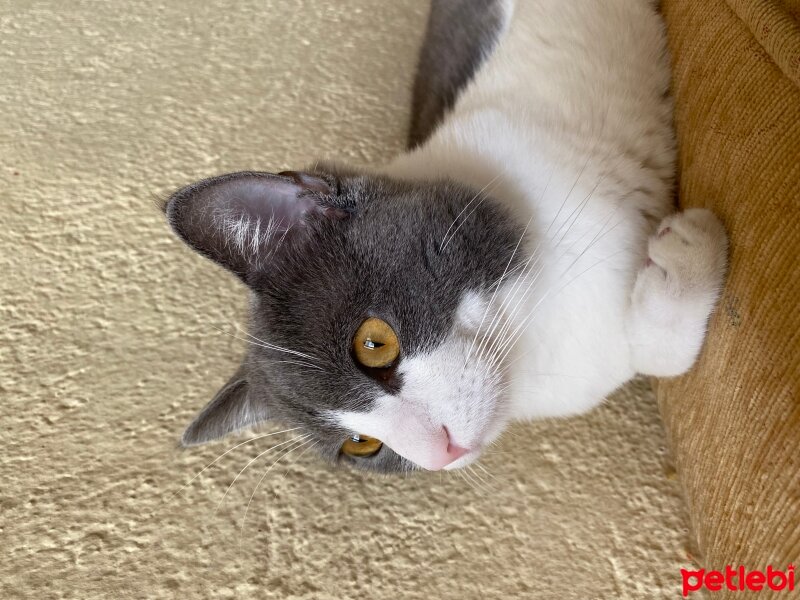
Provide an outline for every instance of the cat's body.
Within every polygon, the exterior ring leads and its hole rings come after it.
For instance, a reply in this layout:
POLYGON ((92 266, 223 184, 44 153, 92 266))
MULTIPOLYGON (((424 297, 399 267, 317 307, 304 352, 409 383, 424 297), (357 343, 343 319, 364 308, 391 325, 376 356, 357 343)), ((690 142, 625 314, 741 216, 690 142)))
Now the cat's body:
MULTIPOLYGON (((509 204, 523 224, 530 220, 527 255, 536 254, 538 282, 516 310, 519 319, 537 310, 512 354, 520 357, 511 391, 515 418, 568 415, 586 410, 640 370, 625 325, 633 279, 646 258, 647 239, 661 218, 671 212, 674 152, 668 67, 662 23, 650 4, 640 0, 613 0, 601 3, 539 0, 515 3, 500 3, 504 16, 496 47, 461 93, 453 109, 423 145, 399 158, 385 170, 392 175, 411 178, 447 176, 481 190, 485 185, 493 197, 509 204)), ((510 281, 503 291, 510 294, 516 281, 510 281)), ((516 308, 518 297, 506 304, 516 308)))
MULTIPOLYGON (((285 306, 293 291, 314 298, 313 282, 332 277, 323 288, 345 303, 355 317, 332 316, 324 323, 338 349, 329 364, 346 374, 354 399, 329 405, 322 401, 299 409, 292 374, 265 367, 251 355, 232 382, 239 393, 219 396, 187 432, 186 443, 199 442, 273 415, 330 438, 329 457, 338 457, 337 439, 355 432, 382 439, 395 454, 354 460, 359 465, 386 471, 409 467, 452 468, 468 463, 514 419, 570 415, 586 411, 635 374, 674 375, 687 370, 695 360, 724 275, 727 239, 719 222, 705 210, 672 215, 674 157, 668 65, 663 28, 652 2, 641 0, 563 3, 557 0, 435 2, 416 86, 411 141, 415 148, 373 174, 354 174, 336 169, 275 179, 249 174, 202 182, 172 198, 171 223, 185 240, 241 276, 255 292, 253 336, 295 350, 304 322, 320 318, 311 309, 285 306), (356 326, 370 315, 386 321, 397 333, 402 353, 383 375, 345 364, 356 326), (309 267, 278 254, 316 248, 331 258, 306 276, 295 272, 309 267), (349 289, 365 278, 388 278, 351 296, 349 289), (306 235, 282 252, 277 234, 293 236, 306 235), (383 250, 372 235, 385 236, 389 249, 383 250), (273 410, 263 388, 276 397, 273 410), (265 267, 260 246, 270 256, 265 267)), ((324 384, 335 389, 340 380, 329 378, 324 384)))

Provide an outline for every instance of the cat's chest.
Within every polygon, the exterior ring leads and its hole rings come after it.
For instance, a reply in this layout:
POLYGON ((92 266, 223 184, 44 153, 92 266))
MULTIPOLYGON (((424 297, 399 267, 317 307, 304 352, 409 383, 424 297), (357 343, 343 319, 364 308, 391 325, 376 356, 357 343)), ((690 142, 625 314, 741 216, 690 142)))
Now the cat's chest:
MULTIPOLYGON (((499 342, 509 347, 506 357, 511 403, 515 418, 535 418, 580 413, 615 389, 620 381, 630 378, 633 374, 625 325, 625 316, 628 305, 635 257, 623 244, 614 256, 610 243, 603 253, 574 252, 562 257, 550 257, 550 263, 515 282, 506 284, 503 290, 509 309, 504 318, 507 324, 505 331, 515 332, 513 337, 499 342)), ((563 248, 549 248, 548 252, 564 252, 563 248)))

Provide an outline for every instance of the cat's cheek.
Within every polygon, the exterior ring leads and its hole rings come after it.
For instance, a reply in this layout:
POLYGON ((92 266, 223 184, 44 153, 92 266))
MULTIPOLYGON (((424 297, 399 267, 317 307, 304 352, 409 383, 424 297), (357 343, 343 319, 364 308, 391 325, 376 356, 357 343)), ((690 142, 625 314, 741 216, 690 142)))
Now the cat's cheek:
POLYGON ((456 311, 456 322, 461 330, 465 333, 475 335, 487 319, 487 308, 489 304, 489 298, 482 294, 476 291, 467 291, 462 297, 456 311))

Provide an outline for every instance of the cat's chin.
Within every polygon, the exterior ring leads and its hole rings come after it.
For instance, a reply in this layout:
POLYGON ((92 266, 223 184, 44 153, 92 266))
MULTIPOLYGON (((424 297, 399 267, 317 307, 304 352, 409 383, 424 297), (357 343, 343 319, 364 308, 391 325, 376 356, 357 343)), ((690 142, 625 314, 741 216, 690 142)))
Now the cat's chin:
POLYGON ((444 466, 441 470, 453 470, 465 467, 474 462, 481 456, 483 448, 476 448, 450 463, 444 466))

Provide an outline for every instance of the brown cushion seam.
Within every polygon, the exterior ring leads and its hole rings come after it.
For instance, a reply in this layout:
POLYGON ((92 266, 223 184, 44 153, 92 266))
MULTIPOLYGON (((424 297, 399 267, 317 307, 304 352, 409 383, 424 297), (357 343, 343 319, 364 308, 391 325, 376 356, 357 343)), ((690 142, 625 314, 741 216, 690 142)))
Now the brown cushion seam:
POLYGON ((745 24, 757 40, 784 74, 788 78, 793 82, 796 87, 800 88, 800 26, 784 8, 773 0, 726 0, 727 4, 745 24))

